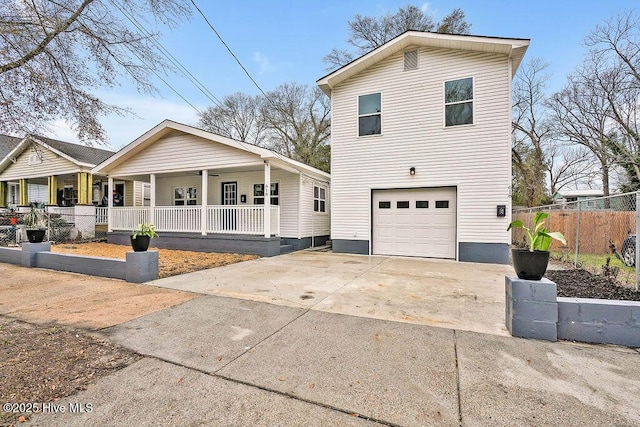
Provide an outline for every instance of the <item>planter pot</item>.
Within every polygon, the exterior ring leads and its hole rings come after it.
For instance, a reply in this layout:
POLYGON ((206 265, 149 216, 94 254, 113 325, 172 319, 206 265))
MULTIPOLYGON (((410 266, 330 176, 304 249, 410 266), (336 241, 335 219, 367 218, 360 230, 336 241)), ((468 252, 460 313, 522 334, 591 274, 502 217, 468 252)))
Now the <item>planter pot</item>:
POLYGON ((147 251, 148 248, 150 243, 150 237, 146 236, 137 236, 134 240, 133 236, 130 236, 131 245, 134 251, 137 252, 142 252, 147 251))
POLYGON ((515 248, 511 250, 513 265, 518 278, 528 280, 540 280, 545 273, 548 265, 550 252, 546 251, 534 251, 532 252, 526 249, 521 249, 515 248))
POLYGON ((44 239, 46 230, 40 229, 36 229, 34 230, 26 230, 27 236, 28 239, 30 243, 41 243, 44 239))

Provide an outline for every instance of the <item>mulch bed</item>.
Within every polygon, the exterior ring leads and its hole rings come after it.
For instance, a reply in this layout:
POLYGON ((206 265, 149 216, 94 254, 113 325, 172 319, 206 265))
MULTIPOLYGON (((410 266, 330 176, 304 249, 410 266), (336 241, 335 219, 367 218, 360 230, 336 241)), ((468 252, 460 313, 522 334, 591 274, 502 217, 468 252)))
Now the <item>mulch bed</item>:
POLYGON ((545 277, 557 284, 557 292, 559 297, 589 298, 600 299, 640 301, 640 292, 630 288, 619 285, 615 278, 606 276, 596 275, 582 269, 571 269, 567 270, 548 270, 545 277))
MULTIPOLYGON (((123 368, 140 359, 140 356, 124 348, 114 345, 87 332, 57 325, 34 325, 0 316, 0 394, 0 402, 4 405, 8 403, 51 403, 85 389, 99 378, 123 368)), ((0 426, 9 426, 29 419, 31 413, 8 411, 4 406, 0 413, 0 426)))

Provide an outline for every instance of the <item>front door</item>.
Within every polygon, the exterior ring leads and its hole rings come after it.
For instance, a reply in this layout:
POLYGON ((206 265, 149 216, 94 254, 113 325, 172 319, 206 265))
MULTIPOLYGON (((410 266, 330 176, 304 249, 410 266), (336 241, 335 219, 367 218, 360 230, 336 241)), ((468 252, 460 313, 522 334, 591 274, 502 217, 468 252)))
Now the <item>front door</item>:
MULTIPOLYGON (((237 182, 222 182, 222 204, 226 206, 237 205, 237 182)), ((237 213, 236 209, 225 209, 223 212, 223 230, 236 230, 237 218, 237 213)))

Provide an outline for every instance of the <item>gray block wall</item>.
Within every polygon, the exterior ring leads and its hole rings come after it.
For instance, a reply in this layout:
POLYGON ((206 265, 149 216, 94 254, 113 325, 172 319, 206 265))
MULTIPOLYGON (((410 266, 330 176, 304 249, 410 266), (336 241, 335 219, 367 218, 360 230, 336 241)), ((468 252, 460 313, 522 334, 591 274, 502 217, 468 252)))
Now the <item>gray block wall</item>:
POLYGON ((597 343, 613 344, 631 347, 640 347, 640 302, 611 300, 571 298, 558 297, 558 339, 597 343))
POLYGON ((557 341, 557 323, 558 319, 557 288, 555 283, 545 278, 539 281, 526 280, 507 276, 505 280, 506 306, 506 316, 505 320, 507 328, 512 336, 539 339, 551 341, 557 341))
POLYGON ((22 265, 22 250, 19 248, 10 248, 0 247, 0 262, 5 263, 18 265, 22 265))
MULTIPOLYGON (((151 244, 152 247, 193 251, 202 252, 218 252, 229 253, 252 254, 267 257, 278 255, 280 254, 280 238, 276 237, 266 238, 258 236, 232 235, 208 235, 204 236, 200 234, 188 233, 178 233, 162 232, 159 237, 152 239, 151 244)), ((130 245, 130 232, 111 232, 107 234, 107 242, 122 245, 130 245)))
POLYGON ((50 252, 51 244, 47 243, 23 243, 21 249, 15 248, 0 248, 0 262, 10 263, 27 267, 44 268, 59 271, 72 272, 102 277, 121 279, 135 284, 157 279, 159 270, 159 255, 157 251, 139 252, 127 252, 126 260, 57 253, 50 252))

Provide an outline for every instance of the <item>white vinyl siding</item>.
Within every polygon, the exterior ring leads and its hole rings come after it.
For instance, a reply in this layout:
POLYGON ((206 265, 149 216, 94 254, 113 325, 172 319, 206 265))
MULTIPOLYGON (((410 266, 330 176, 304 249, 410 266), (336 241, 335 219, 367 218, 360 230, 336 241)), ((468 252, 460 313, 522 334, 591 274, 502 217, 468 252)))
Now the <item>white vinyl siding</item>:
POLYGON ((28 148, 19 155, 15 163, 10 163, 6 169, 0 173, 0 180, 5 181, 11 181, 26 178, 35 178, 74 173, 82 170, 82 168, 65 158, 39 145, 38 144, 37 150, 42 159, 42 163, 29 165, 29 158, 34 152, 32 147, 28 148))
POLYGON ((323 236, 331 234, 330 214, 331 210, 331 196, 329 187, 325 182, 318 181, 306 176, 302 176, 301 181, 301 195, 300 202, 301 206, 300 221, 300 227, 301 237, 316 236, 323 236), (326 187, 326 212, 314 212, 314 187, 326 187))
POLYGON ((506 55, 430 48, 420 48, 421 67, 409 73, 404 72, 402 51, 395 54, 335 87, 332 93, 332 225, 332 239, 371 240, 371 189, 457 186, 457 242, 509 243, 508 218, 496 218, 496 205, 503 204, 510 208, 509 188, 511 179, 510 65, 506 55), (474 84, 474 126, 443 127, 444 110, 443 87, 445 81, 471 77, 474 84), (384 92, 384 134, 376 138, 360 138, 352 120, 358 113, 357 99, 360 94, 384 92), (411 167, 417 170, 413 177, 408 173, 411 167))
POLYGON ((230 147, 191 135, 177 135, 160 139, 134 156, 124 163, 114 168, 109 172, 111 176, 145 175, 151 172, 158 173, 180 171, 209 169, 214 165, 218 168, 242 166, 249 164, 262 165, 262 161, 256 155, 236 148, 230 147))

